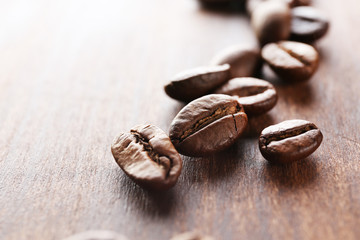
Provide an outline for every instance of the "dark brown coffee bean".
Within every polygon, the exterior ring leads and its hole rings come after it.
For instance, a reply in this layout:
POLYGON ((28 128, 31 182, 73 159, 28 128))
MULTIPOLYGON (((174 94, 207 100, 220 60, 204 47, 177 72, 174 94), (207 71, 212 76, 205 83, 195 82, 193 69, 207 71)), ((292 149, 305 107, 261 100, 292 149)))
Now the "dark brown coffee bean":
POLYGON ((307 6, 311 5, 312 1, 313 0, 287 0, 287 1, 291 7, 303 6, 307 6))
POLYGON ((208 4, 217 3, 228 3, 232 1, 233 0, 197 0, 201 3, 207 4, 210 3, 208 4))
POLYGON ((125 173, 138 184, 143 187, 158 190, 165 190, 175 185, 180 174, 182 166, 182 161, 179 154, 175 149, 168 136, 159 128, 151 125, 142 125, 131 129, 130 133, 121 133, 114 141, 111 148, 113 156, 118 164, 125 173))
POLYGON ((266 1, 260 4, 256 7, 252 13, 251 18, 251 24, 254 31, 261 45, 271 42, 276 42, 282 40, 288 39, 290 34, 291 18, 291 13, 290 9, 286 3, 282 1, 278 1, 266 1))
POLYGON ((227 63, 226 65, 216 66, 200 67, 182 72, 175 76, 173 80, 169 84, 165 86, 165 91, 167 95, 173 98, 178 100, 187 102, 200 97, 207 94, 211 92, 216 88, 224 83, 230 79, 230 67, 227 63))
MULTIPOLYGON (((266 1, 271 1, 269 0, 247 0, 246 3, 246 9, 248 14, 251 15, 251 14, 256 7, 260 4, 266 1)), ((290 7, 302 6, 306 6, 311 5, 311 0, 280 0, 278 1, 283 1, 287 3, 290 7)), ((274 0, 270 0, 272 1, 274 0)))
POLYGON ((185 233, 179 234, 171 238, 170 240, 215 240, 211 237, 207 236, 201 234, 197 232, 187 232, 185 233))
POLYGON ((329 22, 327 18, 323 13, 316 9, 312 7, 297 7, 292 9, 291 37, 292 40, 306 42, 312 42, 317 40, 323 37, 327 33, 329 26, 329 22))
POLYGON ((261 153, 268 161, 276 163, 288 163, 305 158, 314 152, 321 144, 323 137, 321 132, 314 123, 303 120, 288 120, 275 125, 270 126, 264 129, 261 134, 259 140, 259 146, 261 153))
POLYGON ((260 50, 256 47, 249 46, 243 45, 235 45, 227 48, 218 53, 212 60, 210 64, 215 65, 229 64, 230 66, 231 78, 240 77, 251 77, 255 75, 259 70, 261 65, 261 61, 260 50))
POLYGON ((179 112, 172 122, 170 128, 170 138, 177 150, 181 153, 188 156, 206 156, 223 150, 231 146, 239 137, 245 128, 247 123, 247 116, 237 98, 221 94, 211 94, 192 101, 179 112))
POLYGON ((314 73, 317 69, 319 61, 319 56, 316 50, 311 46, 307 44, 297 42, 285 41, 280 42, 267 44, 262 50, 262 55, 263 59, 267 62, 273 71, 281 78, 285 81, 290 82, 299 82, 308 80, 314 73))
POLYGON ((92 230, 90 231, 82 232, 71 236, 67 238, 63 239, 64 240, 127 240, 127 238, 115 232, 103 230, 92 230))
POLYGON ((249 116, 257 115, 262 114, 272 109, 276 105, 277 99, 277 94, 275 89, 271 83, 259 79, 253 78, 235 78, 226 83, 221 87, 214 92, 220 94, 225 94, 233 96, 238 96, 238 102, 244 107, 245 113, 249 116))

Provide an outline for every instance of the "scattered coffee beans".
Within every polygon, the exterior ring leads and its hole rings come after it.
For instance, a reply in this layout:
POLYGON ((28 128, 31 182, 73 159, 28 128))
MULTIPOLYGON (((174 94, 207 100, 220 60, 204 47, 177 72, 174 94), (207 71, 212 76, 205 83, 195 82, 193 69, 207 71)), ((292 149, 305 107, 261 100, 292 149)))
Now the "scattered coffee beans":
MULTIPOLYGON (((317 40, 325 35, 329 27, 329 21, 323 14, 311 7, 305 6, 310 4, 312 0, 247 0, 247 10, 251 17, 251 23, 262 48, 260 55, 258 48, 239 45, 228 47, 215 56, 211 62, 212 66, 197 68, 183 72, 174 77, 164 88, 168 96, 181 101, 190 102, 176 116, 170 125, 169 136, 157 127, 150 125, 144 125, 133 128, 129 133, 122 133, 114 141, 111 149, 116 162, 130 178, 143 187, 159 190, 165 190, 171 187, 176 183, 182 168, 182 161, 178 152, 188 156, 197 157, 202 157, 222 151, 234 144, 246 128, 248 121, 248 117, 265 113, 274 107, 277 101, 277 94, 273 84, 253 77, 261 67, 262 58, 279 77, 288 82, 301 82, 309 79, 317 69, 319 61, 319 54, 312 46, 299 42, 285 41, 291 34, 291 38, 298 41, 311 42, 317 40)), ((322 142, 323 136, 315 124, 304 120, 289 120, 263 129, 259 139, 259 146, 261 154, 270 162, 279 163, 288 163, 305 158, 314 152, 322 142)), ((212 239, 193 232, 174 236, 172 240, 212 239)), ((232 0, 199 0, 200 3, 215 6, 227 5, 232 0)))
POLYGON ((240 136, 247 124, 247 116, 237 98, 221 94, 211 94, 192 101, 180 111, 171 123, 169 135, 176 149, 181 153, 188 156, 206 156, 223 150, 231 146, 240 136))
POLYGON ((277 101, 277 94, 275 89, 271 83, 258 79, 248 77, 250 78, 235 78, 226 83, 221 87, 214 92, 220 94, 225 94, 233 96, 238 96, 238 102, 244 107, 245 113, 249 116, 262 114, 272 109, 275 105, 277 101))
POLYGON ((187 102, 202 96, 211 92, 216 88, 224 83, 230 79, 230 65, 224 64, 225 65, 217 66, 201 67, 182 72, 175 76, 173 80, 169 84, 165 86, 165 91, 167 95, 173 98, 178 100, 187 102))
POLYGON ((216 65, 229 64, 230 66, 231 78, 240 77, 250 77, 255 75, 259 70, 261 66, 261 61, 260 50, 256 47, 249 46, 243 45, 235 45, 227 48, 220 52, 212 59, 211 64, 216 65))
POLYGON ((165 190, 175 185, 182 169, 182 161, 179 154, 175 149, 168 136, 159 128, 151 125, 142 125, 131 129, 130 133, 121 133, 114 141, 111 148, 114 157, 117 163, 126 174, 137 183, 143 187, 158 190, 165 190))
POLYGON ((292 40, 306 42, 312 42, 317 40, 323 37, 327 33, 329 26, 329 22, 327 18, 323 13, 316 9, 312 7, 297 7, 292 9, 291 37, 292 40))
POLYGON ((92 231, 88 231, 76 234, 62 240, 127 240, 127 238, 115 232, 103 230, 90 230, 92 231))
POLYGON ((175 236, 170 239, 171 240, 215 240, 211 237, 207 236, 201 234, 197 232, 187 232, 175 236))
POLYGON ((285 2, 273 0, 274 1, 266 1, 260 4, 256 7, 252 13, 251 18, 251 23, 257 37, 261 45, 271 42, 275 42, 288 39, 290 34, 291 18, 291 12, 289 6, 285 2))
POLYGON ((281 78, 285 81, 290 82, 299 82, 308 80, 314 73, 317 69, 319 60, 319 56, 316 50, 311 46, 303 43, 288 41, 280 41, 282 42, 268 44, 263 48, 261 53, 263 58, 269 65, 274 72, 281 78))
POLYGON ((321 132, 314 123, 303 120, 288 120, 275 125, 270 126, 264 129, 261 134, 259 140, 259 147, 262 155, 269 161, 275 163, 288 163, 305 158, 314 152, 322 142, 323 136, 321 132))

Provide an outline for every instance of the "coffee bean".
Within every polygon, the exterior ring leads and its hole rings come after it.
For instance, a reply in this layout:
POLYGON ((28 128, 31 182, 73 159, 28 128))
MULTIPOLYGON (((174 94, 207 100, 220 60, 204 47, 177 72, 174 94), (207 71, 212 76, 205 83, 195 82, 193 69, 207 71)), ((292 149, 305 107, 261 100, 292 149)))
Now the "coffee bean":
POLYGON ((297 42, 287 41, 281 41, 283 42, 273 43, 267 44, 262 50, 262 55, 263 59, 267 62, 273 71, 281 78, 285 81, 290 82, 299 82, 308 80, 314 73, 317 69, 319 61, 319 56, 316 50, 311 46, 307 44, 297 42))
POLYGON ((187 232, 180 234, 177 235, 171 238, 170 240, 214 240, 213 238, 199 233, 194 231, 195 232, 187 232))
POLYGON ((138 184, 143 187, 158 190, 165 190, 175 185, 180 174, 182 166, 182 161, 179 154, 175 149, 169 138, 162 130, 155 126, 149 125, 142 125, 131 129, 130 133, 121 133, 114 141, 111 148, 114 157, 117 163, 126 174, 138 184))
POLYGON ((327 33, 329 26, 329 22, 327 18, 323 13, 316 9, 312 7, 297 7, 292 10, 291 36, 291 40, 306 42, 312 42, 317 40, 323 37, 327 33))
POLYGON ((313 0, 287 0, 287 1, 290 5, 292 7, 303 6, 307 6, 311 5, 312 1, 313 0))
POLYGON ((261 66, 261 61, 260 50, 256 47, 249 46, 243 45, 235 45, 227 48, 218 53, 212 60, 210 64, 215 65, 229 64, 230 66, 231 78, 240 77, 251 77, 255 75, 259 70, 261 66))
POLYGON ((262 155, 269 161, 275 163, 288 163, 305 158, 314 152, 321 144, 323 137, 321 132, 314 123, 303 120, 288 120, 275 125, 270 126, 264 129, 261 134, 259 140, 259 147, 262 155))
POLYGON ((64 240, 127 240, 127 238, 115 232, 103 230, 92 230, 90 231, 82 232, 71 236, 67 238, 63 239, 64 240))
POLYGON ((291 18, 291 13, 290 9, 286 3, 282 1, 266 1, 260 4, 256 7, 252 13, 251 18, 251 24, 254 31, 261 45, 271 42, 276 42, 282 40, 288 39, 290 34, 291 18))
MULTIPOLYGON (((269 0, 247 0, 246 3, 246 9, 248 14, 251 15, 251 14, 256 7, 260 4, 266 1, 271 1, 269 0)), ((287 3, 290 7, 302 6, 306 6, 311 5, 311 0, 280 0, 278 1, 283 1, 287 3)), ((275 0, 270 0, 273 1, 275 0)))
POLYGON ((182 72, 175 76, 173 80, 169 84, 165 86, 165 91, 167 95, 175 99, 186 102, 190 101, 207 94, 211 92, 216 88, 224 83, 230 79, 230 66, 227 64, 219 66, 214 66, 202 67, 189 70, 182 72))
POLYGON ((271 83, 259 79, 253 78, 234 78, 215 91, 215 93, 220 94, 225 94, 233 96, 239 96, 238 101, 244 108, 245 112, 248 116, 252 116, 262 114, 272 109, 275 105, 277 101, 277 94, 275 89, 271 83))
POLYGON ((209 155, 225 149, 229 147, 238 139, 245 128, 247 123, 247 116, 244 111, 242 106, 238 102, 236 97, 220 94, 211 94, 192 101, 179 112, 172 122, 170 128, 170 138, 177 150, 184 155, 197 157, 209 155))

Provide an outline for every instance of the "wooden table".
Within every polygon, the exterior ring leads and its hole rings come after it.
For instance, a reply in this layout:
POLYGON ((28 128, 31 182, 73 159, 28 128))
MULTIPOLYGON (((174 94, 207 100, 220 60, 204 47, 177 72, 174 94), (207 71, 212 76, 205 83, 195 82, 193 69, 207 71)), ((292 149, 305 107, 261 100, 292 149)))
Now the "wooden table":
POLYGON ((200 8, 195 0, 133 0, 129 1, 71 0, 54 1, 40 0, 2 1, 0 12, 0 223, 0 239, 60 239, 85 230, 105 229, 116 231, 132 239, 166 240, 177 233, 192 230, 198 230, 217 239, 360 239, 360 99, 360 32, 359 1, 316 0, 314 4, 331 18, 330 33, 316 45, 322 57, 320 67, 310 82, 302 85, 286 85, 276 82, 279 98, 277 106, 268 114, 250 120, 251 134, 248 134, 227 151, 209 158, 199 159, 184 157, 184 168, 176 186, 165 194, 145 191, 136 185, 119 169, 110 152, 110 144, 115 136, 137 124, 152 123, 167 131, 172 119, 183 105, 166 96, 162 88, 173 75, 182 70, 208 64, 213 55, 228 45, 256 42, 247 17, 241 12, 208 11, 200 8), (293 118, 307 119, 317 124, 324 134, 324 140, 320 148, 311 156, 303 161, 286 166, 270 166, 259 153, 257 139, 259 132, 270 124, 293 118))

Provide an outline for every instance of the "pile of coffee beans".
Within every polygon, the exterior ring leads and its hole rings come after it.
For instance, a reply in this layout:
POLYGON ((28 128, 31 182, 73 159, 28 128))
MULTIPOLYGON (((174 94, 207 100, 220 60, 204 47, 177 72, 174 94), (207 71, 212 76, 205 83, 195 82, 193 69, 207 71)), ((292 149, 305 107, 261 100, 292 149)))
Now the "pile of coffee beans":
MULTIPOLYGON (((249 118, 263 114, 275 107, 278 99, 276 89, 270 82, 257 78, 260 74, 263 64, 267 64, 282 81, 295 84, 309 80, 316 71, 319 64, 319 54, 311 44, 325 35, 329 27, 329 22, 324 14, 310 6, 310 0, 248 0, 246 10, 251 19, 251 25, 258 40, 260 47, 241 45, 231 46, 216 54, 208 65, 187 70, 176 75, 163 89, 169 97, 187 103, 175 117, 170 126, 169 135, 154 125, 143 125, 134 127, 129 133, 121 133, 112 143, 112 152, 116 161, 123 171, 140 186, 156 190, 166 190, 175 185, 182 169, 182 161, 179 154, 194 157, 208 156, 227 149, 240 138, 247 126, 249 118)), ((303 159, 313 153, 321 144, 323 137, 321 132, 314 123, 304 120, 295 119, 282 122, 264 129, 259 137, 259 149, 264 158, 272 163, 283 164, 303 159)), ((201 0, 202 3, 227 3, 231 0, 201 0)))

